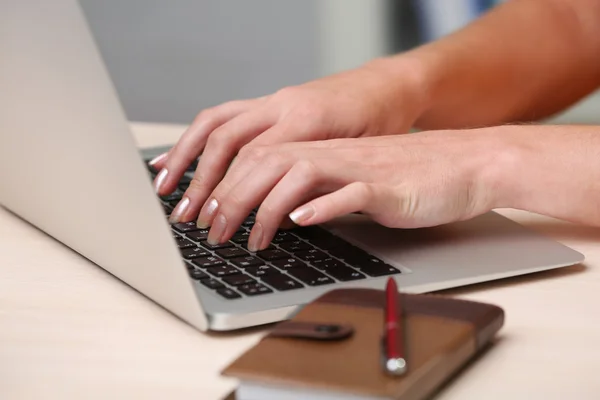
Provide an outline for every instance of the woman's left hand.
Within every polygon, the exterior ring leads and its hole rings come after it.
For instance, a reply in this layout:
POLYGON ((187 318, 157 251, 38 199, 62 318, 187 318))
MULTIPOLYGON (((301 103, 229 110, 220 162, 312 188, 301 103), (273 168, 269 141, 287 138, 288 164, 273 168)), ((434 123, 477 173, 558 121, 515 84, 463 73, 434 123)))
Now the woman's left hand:
POLYGON ((487 129, 466 131, 433 131, 407 135, 278 144, 243 148, 224 178, 215 189, 202 208, 198 220, 200 226, 211 226, 208 239, 212 243, 219 243, 230 239, 250 212, 259 205, 255 224, 249 237, 248 248, 254 251, 267 248, 279 226, 288 216, 297 224, 303 226, 321 223, 352 212, 362 212, 384 226, 402 228, 411 228, 437 225, 470 218, 488 211, 497 206, 496 185, 501 167, 494 160, 502 160, 503 135, 497 135, 487 129))

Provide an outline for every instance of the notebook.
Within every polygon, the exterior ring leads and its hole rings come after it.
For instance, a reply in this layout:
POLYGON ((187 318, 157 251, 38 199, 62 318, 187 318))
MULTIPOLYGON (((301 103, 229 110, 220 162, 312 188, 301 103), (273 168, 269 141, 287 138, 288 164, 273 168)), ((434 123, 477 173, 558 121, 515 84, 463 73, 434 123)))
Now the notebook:
POLYGON ((397 302, 403 321, 402 337, 409 370, 403 376, 391 376, 382 369, 382 340, 384 329, 385 294, 384 290, 351 288, 330 291, 307 305, 291 319, 278 324, 260 341, 223 370, 221 375, 236 378, 240 385, 226 399, 247 400, 382 400, 387 399, 416 400, 428 398, 450 379, 469 361, 491 343, 504 322, 504 310, 495 305, 452 298, 434 294, 399 294, 397 302))

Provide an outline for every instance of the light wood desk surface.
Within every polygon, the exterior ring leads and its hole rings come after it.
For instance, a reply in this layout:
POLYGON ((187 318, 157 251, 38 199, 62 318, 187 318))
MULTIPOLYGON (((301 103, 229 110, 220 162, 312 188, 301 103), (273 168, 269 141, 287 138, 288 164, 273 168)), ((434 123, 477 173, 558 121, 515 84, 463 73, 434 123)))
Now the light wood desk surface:
MULTIPOLYGON (((219 335, 199 333, 108 274, 0 207, 0 399, 19 399, 219 399, 235 386, 234 381, 219 377, 219 370, 259 339, 264 329, 254 329, 240 333, 219 335)), ((466 298, 498 304, 506 310, 506 323, 495 346, 468 368, 437 397, 441 400, 468 399, 600 399, 600 230, 572 225, 523 212, 503 209, 502 213, 583 253, 587 259, 584 264, 548 272, 455 290, 448 293, 466 298)), ((143 124, 133 124, 134 133, 141 146, 173 143, 182 132, 183 127, 143 124)))

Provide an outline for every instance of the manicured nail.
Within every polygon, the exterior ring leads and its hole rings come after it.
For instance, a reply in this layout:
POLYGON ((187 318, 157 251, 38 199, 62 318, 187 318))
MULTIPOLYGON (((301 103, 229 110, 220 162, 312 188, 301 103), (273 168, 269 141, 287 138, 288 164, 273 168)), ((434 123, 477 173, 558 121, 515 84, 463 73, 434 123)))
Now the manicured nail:
POLYGON ((248 240, 248 250, 252 252, 256 252, 256 251, 260 250, 260 246, 263 238, 263 229, 261 224, 258 222, 254 224, 254 225, 248 240))
POLYGON ((312 217, 315 213, 314 207, 311 205, 307 205, 309 206, 303 206, 301 207, 289 214, 289 217, 294 223, 299 224, 306 221, 312 217))
POLYGON ((164 153, 152 159, 148 164, 152 166, 153 165, 161 161, 167 157, 168 153, 164 153))
POLYGON ((167 176, 168 172, 166 168, 163 168, 156 177, 154 187, 155 191, 158 193, 164 181, 167 176))
POLYGON ((171 214, 168 220, 172 223, 179 223, 183 214, 184 214, 188 207, 190 203, 190 199, 186 196, 185 195, 181 201, 180 201, 171 214))
POLYGON ((210 221, 212 217, 218 208, 219 204, 216 199, 212 198, 205 207, 200 213, 197 223, 197 226, 201 229, 206 229, 210 225, 210 221))
POLYGON ((219 244, 224 233, 225 233, 227 226, 227 222, 226 218, 223 214, 219 214, 214 220, 211 228, 209 232, 207 240, 209 244, 214 245, 219 244))

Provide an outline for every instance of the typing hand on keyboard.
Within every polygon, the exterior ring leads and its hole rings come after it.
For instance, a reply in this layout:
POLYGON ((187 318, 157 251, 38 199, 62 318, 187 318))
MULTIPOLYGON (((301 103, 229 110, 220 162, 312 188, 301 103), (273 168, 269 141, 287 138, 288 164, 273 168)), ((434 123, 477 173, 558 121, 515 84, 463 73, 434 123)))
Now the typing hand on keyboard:
MULTIPOLYGON (((252 210, 230 240, 212 246, 208 241, 209 229, 199 228, 195 221, 171 224, 175 241, 188 268, 190 277, 198 282, 205 288, 214 292, 227 300, 235 300, 248 296, 253 297, 313 287, 329 286, 338 282, 347 282, 400 273, 400 271, 320 227, 299 227, 289 230, 277 230, 268 248, 255 252, 248 251, 248 238, 255 222, 256 211, 252 210)), ((170 205, 173 200, 163 196, 160 200, 167 216, 172 211, 170 205)), ((151 177, 156 176, 156 170, 150 166, 151 177)), ((180 186, 183 191, 187 183, 183 182, 180 186)))

